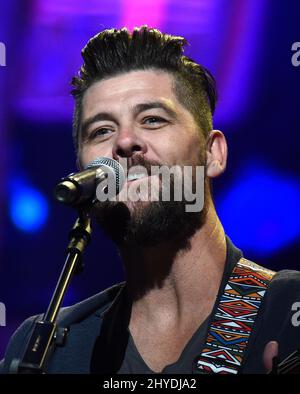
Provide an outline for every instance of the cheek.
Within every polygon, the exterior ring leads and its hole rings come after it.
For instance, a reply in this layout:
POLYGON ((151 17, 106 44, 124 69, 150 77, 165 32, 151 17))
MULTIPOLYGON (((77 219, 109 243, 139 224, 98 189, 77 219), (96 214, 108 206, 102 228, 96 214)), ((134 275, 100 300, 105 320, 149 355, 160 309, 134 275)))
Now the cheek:
POLYGON ((80 163, 83 168, 85 168, 85 167, 88 163, 92 161, 93 153, 91 149, 82 148, 79 153, 79 157, 80 163))
POLYGON ((157 144, 157 148, 160 156, 166 159, 166 161, 175 163, 180 164, 190 164, 198 162, 203 148, 201 148, 202 144, 199 134, 189 133, 179 134, 178 132, 177 138, 171 137, 165 139, 161 141, 157 144))
POLYGON ((162 163, 166 163, 170 164, 175 163, 178 156, 178 145, 181 143, 176 139, 172 138, 168 136, 160 136, 155 139, 155 141, 149 141, 148 144, 148 150, 151 155, 151 151, 157 159, 162 163))
POLYGON ((80 151, 78 156, 82 167, 84 167, 92 161, 98 157, 111 157, 111 151, 109 152, 103 149, 103 147, 100 148, 98 144, 93 146, 84 146, 80 151))
POLYGON ((198 161, 201 156, 203 156, 204 152, 205 152, 204 143, 199 134, 198 134, 193 138, 191 140, 188 149, 189 151, 190 159, 194 161, 198 161))

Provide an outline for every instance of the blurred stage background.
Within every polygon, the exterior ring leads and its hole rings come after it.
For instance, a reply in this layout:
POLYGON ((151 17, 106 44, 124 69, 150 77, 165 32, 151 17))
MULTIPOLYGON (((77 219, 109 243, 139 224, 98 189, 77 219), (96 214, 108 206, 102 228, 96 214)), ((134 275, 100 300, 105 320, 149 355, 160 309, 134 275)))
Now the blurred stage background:
MULTIPOLYGON (((293 42, 300 41, 300 7, 298 1, 264 0, 94 0, 87 1, 55 0, 33 0, 29 1, 7 0, 1 3, 0 26, 0 41, 6 45, 6 66, 0 66, 0 159, 1 173, 0 194, 1 198, 0 247, 0 301, 6 305, 6 327, 0 327, 0 359, 10 336, 19 324, 30 315, 45 311, 64 261, 68 232, 76 216, 75 212, 56 203, 52 197, 53 187, 59 179, 76 169, 71 136, 72 101, 69 82, 81 65, 80 51, 89 38, 105 28, 131 27, 146 24, 168 33, 185 36, 191 44, 185 53, 211 70, 216 77, 220 97, 213 126, 222 130, 227 137, 229 146, 229 159, 227 172, 214 183, 216 206, 227 233, 248 258, 275 270, 286 268, 299 269, 300 265, 300 136, 299 108, 300 90, 300 67, 294 67, 291 62, 293 42)), ((85 255, 86 266, 84 272, 74 279, 64 304, 75 303, 123 279, 122 265, 112 243, 95 227, 93 239, 85 255)))

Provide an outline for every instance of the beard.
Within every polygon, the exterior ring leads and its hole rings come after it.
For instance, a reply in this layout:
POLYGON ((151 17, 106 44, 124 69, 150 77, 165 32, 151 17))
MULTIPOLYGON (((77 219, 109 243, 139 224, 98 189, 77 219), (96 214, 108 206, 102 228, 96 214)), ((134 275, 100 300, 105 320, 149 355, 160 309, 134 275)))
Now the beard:
MULTIPOLYGON (((159 188, 157 201, 97 201, 92 205, 91 214, 106 234, 120 247, 128 245, 142 247, 154 246, 161 243, 172 241, 178 242, 178 246, 183 248, 187 246, 188 239, 199 229, 202 227, 205 222, 207 210, 207 200, 206 196, 209 186, 205 179, 204 186, 204 205, 202 210, 195 212, 186 212, 186 205, 191 204, 191 200, 187 201, 184 194, 182 199, 178 201, 174 198, 175 184, 174 176, 171 176, 169 186, 171 199, 167 202, 162 198, 163 190, 163 185, 159 188)), ((137 155, 132 158, 130 168, 134 166, 143 166, 146 170, 149 176, 151 173, 151 166, 160 166, 163 164, 152 161, 146 161, 143 156, 137 155)), ((193 167, 192 182, 192 191, 196 189, 195 185, 196 179, 193 167)), ((204 165, 201 159, 196 165, 204 165)))

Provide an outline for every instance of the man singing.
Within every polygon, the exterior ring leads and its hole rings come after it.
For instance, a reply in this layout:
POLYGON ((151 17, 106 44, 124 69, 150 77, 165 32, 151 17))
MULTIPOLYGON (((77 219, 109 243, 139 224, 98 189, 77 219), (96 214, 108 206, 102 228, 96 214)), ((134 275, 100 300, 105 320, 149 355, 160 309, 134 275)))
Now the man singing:
MULTIPOLYGON (((296 271, 273 272, 247 260, 225 234, 213 203, 211 181, 226 169, 227 145, 223 132, 213 129, 212 119, 216 102, 215 82, 209 71, 182 54, 186 41, 182 38, 161 33, 157 30, 141 27, 130 33, 127 29, 102 31, 90 40, 82 52, 84 62, 78 75, 72 79, 75 106, 73 128, 79 168, 83 169, 97 157, 108 157, 120 162, 126 160, 128 175, 121 194, 133 187, 146 197, 145 186, 159 178, 151 173, 151 168, 155 166, 204 168, 204 181, 201 190, 205 199, 202 209, 187 212, 188 199, 153 200, 145 198, 137 200, 127 199, 94 203, 91 213, 105 232, 113 239, 122 258, 126 281, 74 306, 62 309, 59 314, 58 325, 69 329, 65 345, 57 348, 47 364, 47 373, 105 373, 120 374, 185 373, 189 374, 214 373, 265 373, 272 368, 273 357, 284 359, 300 345, 300 327, 292 324, 293 304, 300 300, 300 273, 296 271), (139 170, 129 171, 137 166, 147 169, 143 176, 139 170)), ((35 320, 41 317, 34 317, 25 321, 12 338, 2 365, 2 372, 7 373, 13 359, 21 358, 35 320)), ((197 191, 197 178, 194 170, 190 187, 197 191)), ((171 192, 175 190, 175 176, 170 179, 171 192)), ((158 183, 160 198, 164 183, 158 183)), ((241 231, 248 224, 240 222, 241 231)))

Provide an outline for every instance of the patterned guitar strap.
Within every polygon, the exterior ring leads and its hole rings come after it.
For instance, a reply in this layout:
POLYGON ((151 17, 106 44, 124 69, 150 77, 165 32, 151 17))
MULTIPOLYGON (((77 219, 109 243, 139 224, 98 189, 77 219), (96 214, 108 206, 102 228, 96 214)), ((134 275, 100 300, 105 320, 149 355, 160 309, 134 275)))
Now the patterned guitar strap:
POLYGON ((239 373, 256 318, 264 296, 270 282, 275 274, 275 272, 264 268, 242 257, 234 268, 226 285, 211 323, 204 347, 201 354, 197 359, 196 368, 198 373, 235 374, 239 373))

